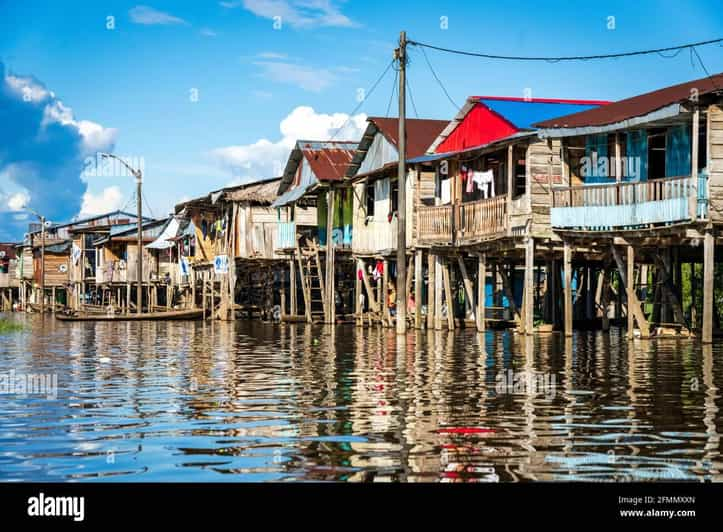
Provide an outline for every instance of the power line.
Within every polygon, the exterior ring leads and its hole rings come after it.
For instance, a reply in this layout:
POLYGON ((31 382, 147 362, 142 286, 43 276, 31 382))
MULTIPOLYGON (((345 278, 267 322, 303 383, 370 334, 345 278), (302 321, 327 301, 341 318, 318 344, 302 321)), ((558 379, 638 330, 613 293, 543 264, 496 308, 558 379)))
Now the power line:
POLYGON ((411 86, 408 79, 406 79, 405 82, 407 90, 409 93, 410 100, 416 116, 416 118, 419 118, 419 114, 414 100, 411 88, 411 86))
POLYGON ((426 52, 423 47, 420 49, 431 72, 433 76, 437 82, 448 99, 452 104, 458 112, 461 111, 461 107, 456 104, 449 94, 447 90, 437 75, 428 58, 426 52))
POLYGON ((703 62, 695 47, 691 47, 691 54, 694 54, 697 58, 700 64, 708 78, 718 92, 721 88, 718 86, 703 62))
POLYGON ((586 56, 570 56, 550 57, 528 56, 512 56, 488 54, 470 51, 447 48, 411 40, 407 41, 409 45, 433 49, 444 52, 468 56, 479 57, 489 59, 519 61, 545 61, 549 62, 572 61, 581 61, 627 57, 654 54, 659 54, 666 52, 680 50, 717 43, 723 42, 723 38, 719 38, 710 40, 676 46, 655 49, 609 54, 602 54, 586 56))
POLYGON ((344 129, 347 125, 351 122, 352 118, 371 95, 382 80, 385 76, 394 63, 394 58, 389 63, 385 69, 369 90, 365 92, 362 98, 359 103, 349 115, 347 119, 331 138, 329 141, 333 141, 344 129))
POLYGON ((388 117, 389 115, 395 92, 396 92, 396 88, 398 80, 398 71, 399 70, 395 69, 395 74, 394 78, 390 97, 386 111, 385 117, 388 117))

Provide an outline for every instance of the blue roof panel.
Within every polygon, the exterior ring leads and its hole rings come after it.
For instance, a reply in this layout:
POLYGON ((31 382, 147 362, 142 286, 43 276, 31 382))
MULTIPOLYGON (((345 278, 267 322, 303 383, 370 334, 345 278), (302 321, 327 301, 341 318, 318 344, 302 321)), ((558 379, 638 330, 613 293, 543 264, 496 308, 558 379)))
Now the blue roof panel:
POLYGON ((599 107, 599 104, 593 103, 586 104, 561 102, 562 103, 515 100, 504 100, 480 98, 479 101, 495 112, 501 115, 519 129, 534 129, 532 124, 546 120, 599 107))

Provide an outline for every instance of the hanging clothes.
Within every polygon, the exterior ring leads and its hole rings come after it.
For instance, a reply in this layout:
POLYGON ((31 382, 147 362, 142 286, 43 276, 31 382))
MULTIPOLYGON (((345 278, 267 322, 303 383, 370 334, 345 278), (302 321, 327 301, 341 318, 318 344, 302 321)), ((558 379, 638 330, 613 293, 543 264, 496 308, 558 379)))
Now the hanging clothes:
POLYGON ((440 181, 441 187, 441 204, 449 204, 451 201, 451 192, 450 179, 444 179, 440 181))
POLYGON ((461 168, 460 175, 462 180, 466 185, 465 190, 468 194, 473 192, 474 188, 474 183, 470 176, 471 171, 467 167, 463 165, 461 168))
POLYGON ((495 196, 494 183, 494 173, 491 169, 486 171, 472 173, 472 180, 479 190, 481 190, 485 199, 495 196))

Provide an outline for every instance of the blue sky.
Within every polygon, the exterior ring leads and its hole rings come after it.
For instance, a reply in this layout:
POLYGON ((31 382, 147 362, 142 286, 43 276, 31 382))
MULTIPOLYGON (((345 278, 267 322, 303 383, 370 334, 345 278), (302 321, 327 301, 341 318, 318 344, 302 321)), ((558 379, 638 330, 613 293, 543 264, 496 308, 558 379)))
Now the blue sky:
MULTIPOLYGON (((64 128, 81 132, 80 138, 67 131, 43 145, 38 158, 53 150, 76 150, 60 160, 61 171, 48 168, 59 157, 43 160, 35 180, 20 175, 31 166, 8 166, 10 147, 0 146, 0 241, 19 236, 26 221, 18 208, 24 202, 59 218, 132 204, 133 180, 126 176, 84 177, 78 185, 72 164, 101 148, 144 161, 146 201, 155 216, 167 214, 177 202, 232 183, 277 174, 293 139, 327 137, 357 105, 358 89, 369 87, 389 62, 399 31, 405 29, 411 39, 456 48, 511 55, 580 55, 653 48, 723 37, 723 22, 718 1, 607 2, 598 6, 557 0, 542 2, 409 2, 305 0, 240 0, 193 2, 150 0, 141 4, 132 1, 0 2, 0 56, 10 88, 24 85, 46 88, 40 100, 25 102, 39 112, 10 115, 24 121, 51 105, 62 110, 64 128), (274 28, 276 14, 281 17, 281 29, 274 28)), ((454 100, 460 105, 469 94, 522 96, 527 88, 536 97, 617 99, 705 75, 686 50, 671 60, 655 56, 592 62, 530 64, 482 60, 427 51, 428 57, 454 100)), ((436 83, 418 49, 410 49, 409 77, 412 94, 420 117, 450 119, 456 112, 436 83)), ((394 79, 391 71, 358 112, 370 115, 386 115, 394 79)), ((723 71, 723 48, 715 45, 698 49, 710 73, 723 71)), ((357 116, 341 136, 357 136, 365 116, 357 116)), ((18 124, 1 123, 0 127, 11 132, 18 124)))

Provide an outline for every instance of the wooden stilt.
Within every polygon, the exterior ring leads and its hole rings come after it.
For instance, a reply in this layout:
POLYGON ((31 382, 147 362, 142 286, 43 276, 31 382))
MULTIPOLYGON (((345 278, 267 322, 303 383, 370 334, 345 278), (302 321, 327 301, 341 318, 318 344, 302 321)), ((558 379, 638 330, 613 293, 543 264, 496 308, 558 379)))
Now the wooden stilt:
POLYGON ((572 283, 572 256, 570 244, 566 241, 564 242, 563 257, 564 281, 564 335, 567 337, 571 337, 573 333, 573 319, 572 283))
POLYGON ((481 332, 485 330, 486 326, 485 306, 486 290, 486 255, 482 252, 478 257, 477 294, 477 304, 475 314, 477 331, 481 332))
POLYGON ((389 263, 386 257, 383 261, 383 271, 381 287, 381 293, 380 297, 382 300, 382 309, 383 319, 385 326, 390 327, 391 325, 391 319, 388 302, 389 300, 388 286, 389 284, 389 273, 388 271, 389 263))
POLYGON ((466 308, 470 314, 475 315, 475 304, 474 306, 475 297, 472 280, 468 274, 463 257, 459 256, 458 261, 459 267, 463 282, 465 293, 466 308))
POLYGON ((703 265, 703 308, 702 343, 712 343, 713 337, 713 324, 714 286, 714 258, 715 248, 714 237, 711 231, 707 231, 704 236, 703 265))
POLYGON ((450 277, 449 264, 448 260, 445 260, 442 268, 445 297, 447 308, 447 323, 449 331, 453 331, 455 327, 454 318, 454 308, 450 282, 450 277))
POLYGON ((525 300, 524 303, 524 319, 523 328, 525 334, 532 334, 534 330, 534 280, 533 276, 534 272, 534 252, 535 246, 533 237, 528 237, 526 242, 525 253, 524 293, 525 300))
POLYGON ((698 327, 697 323, 698 319, 697 298, 697 277, 696 273, 697 265, 695 262, 690 262, 690 294, 691 298, 690 313, 691 329, 697 329, 698 327))
POLYGON ((436 260, 435 255, 430 252, 428 255, 427 288, 427 329, 431 330, 435 328, 435 316, 436 310, 435 293, 436 289, 435 280, 435 272, 436 260))
POLYGON ((362 278, 364 285, 366 289, 369 307, 372 311, 376 313, 380 312, 380 306, 378 300, 375 296, 373 288, 369 280, 364 261, 360 259, 359 264, 362 274, 362 278))
POLYGON ((614 258, 622 278, 624 271, 626 276, 625 287, 627 303, 628 338, 632 338, 634 333, 634 328, 636 320, 640 330, 641 337, 648 338, 650 334, 648 321, 643 312, 641 304, 636 294, 634 280, 634 268, 635 258, 633 246, 627 245, 627 264, 624 264, 616 248, 612 245, 612 250, 614 258))
POLYGON ((360 272, 363 271, 363 263, 360 259, 356 261, 356 266, 354 274, 355 284, 354 297, 355 295, 355 307, 356 325, 361 326, 363 322, 362 319, 363 310, 361 300, 362 302, 362 279, 360 279, 360 272))
POLYGON ((327 206, 326 263, 326 273, 325 277, 326 281, 324 296, 326 300, 326 311, 325 318, 326 323, 331 324, 335 323, 335 255, 333 237, 333 223, 335 208, 335 190, 333 186, 329 186, 327 206))
POLYGON ((435 298, 434 326, 435 330, 442 330, 442 311, 443 275, 443 258, 439 255, 435 255, 434 287, 435 293, 434 300, 435 298))
POLYGON ((610 327, 609 312, 610 278, 607 271, 607 267, 605 265, 600 273, 601 277, 600 281, 601 287, 601 293, 600 298, 602 310, 602 331, 609 331, 610 327))
POLYGON ((423 272, 423 250, 417 250, 415 254, 414 275, 415 284, 414 285, 414 323, 416 329, 422 329, 422 315, 421 311, 422 305, 422 289, 424 281, 423 272))
POLYGON ((289 260, 289 284, 290 314, 294 317, 298 315, 297 302, 297 294, 296 271, 296 267, 293 258, 289 260))

